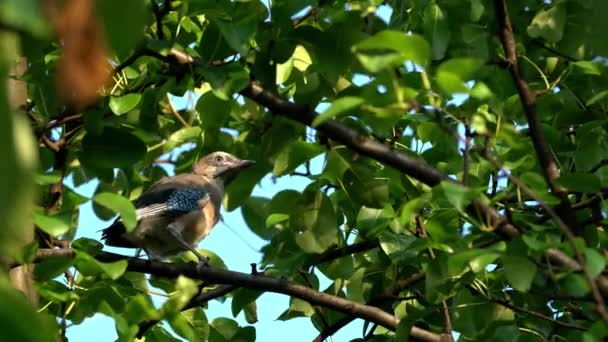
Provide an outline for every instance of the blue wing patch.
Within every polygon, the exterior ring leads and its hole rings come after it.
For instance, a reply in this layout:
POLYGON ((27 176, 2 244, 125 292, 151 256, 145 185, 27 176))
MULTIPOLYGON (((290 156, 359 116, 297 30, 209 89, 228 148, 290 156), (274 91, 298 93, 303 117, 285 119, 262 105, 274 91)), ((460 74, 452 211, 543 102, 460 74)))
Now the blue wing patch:
POLYGON ((155 203, 136 209, 136 215, 138 220, 148 217, 155 216, 163 216, 176 217, 199 209, 199 201, 209 196, 206 191, 198 189, 182 189, 171 192, 164 203, 155 203))
POLYGON ((194 189, 185 189, 183 190, 176 191, 167 199, 167 209, 172 211, 173 210, 178 211, 189 212, 198 209, 198 201, 206 196, 207 196, 207 192, 202 190, 194 189))

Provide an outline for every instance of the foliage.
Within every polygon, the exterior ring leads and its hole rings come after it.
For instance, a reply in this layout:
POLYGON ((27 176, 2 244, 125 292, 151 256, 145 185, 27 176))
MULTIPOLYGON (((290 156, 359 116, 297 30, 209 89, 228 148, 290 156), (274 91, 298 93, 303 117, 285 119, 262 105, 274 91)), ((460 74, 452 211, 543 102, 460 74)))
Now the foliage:
MULTIPOLYGON (((176 172, 187 172, 198 156, 219 149, 258 162, 228 187, 224 203, 228 211, 241 207, 249 228, 266 242, 261 265, 267 275, 292 281, 353 302, 376 306, 401 320, 397 328, 369 326, 373 341, 403 340, 419 328, 437 334, 457 332, 462 340, 600 340, 608 335, 603 297, 608 296, 606 273, 608 168, 608 133, 607 2, 603 0, 508 1, 508 13, 500 13, 501 0, 272 1, 270 7, 257 0, 227 1, 82 0, 70 1, 4 0, 0 4, 0 77, 7 78, 18 57, 27 58, 27 104, 0 118, 0 153, 5 157, 0 174, 1 259, 32 263, 38 250, 54 239, 70 241, 74 237, 80 204, 90 200, 61 185, 69 175, 77 186, 94 179, 100 182, 93 200, 96 215, 107 220, 119 213, 129 228, 134 227, 134 209, 129 202, 166 173, 159 165, 171 151, 176 172), (316 157, 324 163, 320 174, 300 173, 311 181, 303 193, 287 189, 271 198, 249 197, 252 189, 264 175, 287 176, 316 157), (188 109, 177 111, 168 94, 198 98, 188 109), (36 243, 25 243, 34 226, 41 232, 36 243), (331 280, 329 289, 318 288, 320 275, 331 280), (253 91, 259 87, 275 97, 268 99, 253 91), (509 49, 509 26, 517 43, 509 49), (284 105, 277 94, 300 106, 284 105), (70 20, 69 13, 93 20, 70 20)), ((231 318, 208 319, 202 307, 181 311, 198 291, 198 283, 186 277, 169 280, 152 276, 150 283, 172 295, 159 310, 152 305, 143 273, 127 272, 127 261, 103 262, 94 258, 103 245, 85 238, 71 243, 76 256, 43 259, 37 266, 35 287, 44 305, 36 312, 9 287, 5 274, 0 281, 0 314, 4 335, 26 341, 34 330, 49 341, 60 335, 63 321, 77 324, 99 312, 114 318, 120 341, 134 338, 142 321, 168 320, 173 332, 158 324, 146 332, 147 340, 173 341, 177 335, 193 341, 255 341, 255 300, 263 290, 242 288, 232 293, 232 313, 245 312, 249 325, 241 326, 231 318), (79 274, 66 285, 59 276, 73 267, 79 274), (28 329, 17 323, 28 320, 28 329)), ((307 316, 324 336, 348 321, 343 313, 294 297, 279 320, 307 316)), ((9 113, 9 90, 5 83, 0 84, 0 112, 9 113)))

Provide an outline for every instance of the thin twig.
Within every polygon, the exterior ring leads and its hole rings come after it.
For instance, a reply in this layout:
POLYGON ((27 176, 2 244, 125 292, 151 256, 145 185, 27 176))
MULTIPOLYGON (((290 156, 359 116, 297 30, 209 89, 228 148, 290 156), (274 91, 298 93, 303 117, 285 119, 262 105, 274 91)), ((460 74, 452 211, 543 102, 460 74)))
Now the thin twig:
POLYGON ((181 122, 184 127, 191 127, 175 109, 173 105, 172 101, 169 94, 167 94, 168 106, 169 109, 174 116, 181 122))
POLYGON ((576 262, 578 263, 578 267, 583 274, 586 281, 590 287, 594 299, 596 303, 596 310, 603 320, 608 323, 608 313, 606 310, 604 300, 595 280, 586 266, 585 259, 581 250, 576 242, 576 237, 570 229, 552 207, 542 200, 539 196, 517 177, 503 168, 501 164, 491 156, 486 154, 484 158, 505 174, 506 174, 509 180, 516 185, 529 196, 535 200, 544 209, 547 214, 551 216, 566 238, 575 254, 576 262))
MULTIPOLYGON (((452 326, 449 309, 447 303, 444 299, 442 302, 443 310, 442 310, 444 318, 445 325, 444 329, 445 335, 448 341, 453 341, 452 334, 452 326)), ((428 239, 428 235, 427 233, 420 214, 416 214, 415 218, 417 230, 420 234, 423 239, 428 239)), ((429 247, 427 250, 429 255, 431 259, 435 259, 435 254, 432 248, 429 247)))
POLYGON ((471 132, 469 124, 465 124, 465 142, 463 152, 463 169, 462 184, 465 186, 469 186, 470 159, 469 151, 471 144, 471 132))
POLYGON ((552 323, 566 328, 579 330, 583 331, 587 331, 588 329, 581 326, 560 321, 552 318, 541 313, 523 308, 515 305, 506 300, 493 298, 488 300, 490 301, 510 309, 516 311, 545 320, 549 321, 552 323))

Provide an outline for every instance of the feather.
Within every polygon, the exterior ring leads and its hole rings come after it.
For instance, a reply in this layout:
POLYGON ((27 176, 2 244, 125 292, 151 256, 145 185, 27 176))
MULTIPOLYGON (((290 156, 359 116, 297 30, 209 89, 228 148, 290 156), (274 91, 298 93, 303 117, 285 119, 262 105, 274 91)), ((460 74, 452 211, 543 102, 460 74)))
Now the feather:
MULTIPOLYGON (((142 220, 154 217, 164 217, 174 219, 193 211, 199 209, 199 201, 203 199, 209 198, 209 193, 203 189, 183 188, 170 188, 157 191, 152 188, 133 202, 136 209, 136 216, 139 224, 142 220)), ((126 229, 119 218, 110 226, 102 230, 102 238, 107 245, 118 247, 135 247, 132 242, 125 238, 126 229)))

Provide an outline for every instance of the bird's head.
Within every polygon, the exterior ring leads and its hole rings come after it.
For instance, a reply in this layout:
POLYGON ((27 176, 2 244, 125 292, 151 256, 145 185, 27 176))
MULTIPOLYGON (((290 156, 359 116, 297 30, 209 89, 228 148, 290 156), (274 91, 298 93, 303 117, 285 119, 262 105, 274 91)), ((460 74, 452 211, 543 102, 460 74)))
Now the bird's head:
POLYGON ((193 169, 193 173, 199 175, 204 176, 210 179, 220 179, 225 183, 230 182, 241 170, 250 166, 256 162, 249 160, 242 160, 228 153, 220 151, 218 151, 207 155, 194 164, 193 169))

